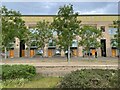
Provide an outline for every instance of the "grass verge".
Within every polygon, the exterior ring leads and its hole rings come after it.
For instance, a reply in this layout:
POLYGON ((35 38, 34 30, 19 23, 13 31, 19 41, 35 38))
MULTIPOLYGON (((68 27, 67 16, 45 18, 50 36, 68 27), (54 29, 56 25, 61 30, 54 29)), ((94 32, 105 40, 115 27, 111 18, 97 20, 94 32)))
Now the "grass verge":
POLYGON ((58 77, 44 77, 38 74, 36 76, 30 80, 26 79, 21 78, 23 79, 15 79, 7 80, 2 82, 2 87, 5 88, 55 88, 59 82, 60 82, 62 78, 58 77))

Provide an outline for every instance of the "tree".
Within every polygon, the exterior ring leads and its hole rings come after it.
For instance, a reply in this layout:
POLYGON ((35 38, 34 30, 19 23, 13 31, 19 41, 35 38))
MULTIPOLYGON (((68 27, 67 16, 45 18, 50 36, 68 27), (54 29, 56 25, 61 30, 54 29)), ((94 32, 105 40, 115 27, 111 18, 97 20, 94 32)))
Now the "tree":
MULTIPOLYGON (((2 42, 2 18, 1 20, 2 16, 0 15, 0 52, 1 54, 2 42)), ((2 13, 0 10, 0 14, 2 13)))
MULTIPOLYGON (((2 46, 3 46, 5 50, 5 55, 7 51, 7 49, 8 49, 12 46, 14 41, 15 41, 15 37, 20 38, 18 39, 23 40, 25 37, 26 30, 25 23, 21 18, 20 16, 21 16, 20 12, 19 11, 9 10, 4 6, 3 6, 1 10, 2 10, 2 46)), ((5 57, 6 59, 6 54, 5 57)))
POLYGON ((16 15, 16 12, 12 11, 13 10, 8 11, 8 10, 4 5, 2 8, 2 44, 5 50, 5 57, 6 59, 6 54, 7 50, 6 49, 11 46, 10 43, 14 42, 14 39, 16 32, 14 28, 15 25, 13 20, 14 20, 13 16, 11 15, 16 15))
MULTIPOLYGON (((37 23, 35 32, 36 36, 35 35, 36 39, 37 44, 36 44, 38 47, 39 49, 39 47, 43 49, 43 54, 45 53, 45 49, 44 49, 47 42, 48 44, 50 39, 51 41, 53 34, 53 33, 50 26, 52 25, 48 22, 44 20, 42 21, 40 21, 37 23)), ((44 55, 44 56, 45 56, 46 55, 44 55)))
POLYGON ((58 38, 57 43, 59 45, 65 50, 66 48, 68 51, 68 63, 70 60, 70 47, 72 44, 74 38, 75 40, 75 37, 79 31, 80 23, 82 21, 78 21, 77 19, 78 13, 74 13, 73 6, 74 5, 64 5, 64 6, 59 8, 58 14, 54 19, 52 24, 54 29, 55 32, 56 30, 58 38))
MULTIPOLYGON (((96 27, 90 26, 85 26, 87 25, 83 26, 80 32, 79 33, 80 38, 81 36, 81 40, 79 40, 79 45, 81 45, 84 49, 85 51, 90 52, 90 48, 92 47, 93 48, 97 48, 101 46, 99 41, 97 40, 98 38, 99 40, 102 35, 102 31, 98 29, 94 28, 96 27)), ((90 53, 89 52, 89 54, 90 54, 90 53)))
POLYGON ((119 54, 118 54, 120 58, 120 21, 119 20, 117 21, 113 21, 113 23, 115 26, 116 28, 117 26, 117 31, 115 35, 114 34, 114 39, 117 44, 116 45, 117 49, 118 47, 119 54))
POLYGON ((24 41, 21 43, 25 43, 27 40, 25 39, 30 38, 25 36, 28 35, 30 32, 25 25, 25 21, 21 20, 23 19, 19 17, 15 20, 16 25, 15 29, 17 30, 17 34, 16 37, 18 37, 20 41, 24 41))
POLYGON ((27 53, 29 56, 30 52, 29 54, 30 50, 30 49, 32 45, 32 44, 35 40, 35 37, 34 30, 26 30, 25 37, 23 39, 25 43, 27 46, 28 53, 27 53))

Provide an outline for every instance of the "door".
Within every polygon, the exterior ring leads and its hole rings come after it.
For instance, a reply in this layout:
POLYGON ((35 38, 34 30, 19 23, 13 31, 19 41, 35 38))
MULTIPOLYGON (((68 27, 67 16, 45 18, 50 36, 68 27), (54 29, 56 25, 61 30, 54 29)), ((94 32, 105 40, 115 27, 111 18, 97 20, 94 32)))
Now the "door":
POLYGON ((73 56, 77 56, 77 49, 73 49, 73 56))
POLYGON ((14 56, 14 50, 10 50, 10 58, 13 58, 14 56))
POLYGON ((52 49, 48 49, 48 57, 52 57, 52 49))
POLYGON ((95 55, 95 51, 97 50, 93 49, 92 50, 92 55, 94 56, 95 55))
POLYGON ((115 57, 116 55, 116 49, 112 49, 112 57, 115 57))
POLYGON ((101 39, 101 56, 106 57, 106 39, 101 39))
POLYGON ((25 50, 22 50, 22 57, 26 56, 25 55, 25 50))
POLYGON ((20 57, 24 57, 25 55, 25 46, 24 41, 21 41, 20 44, 20 57))
POLYGON ((35 54, 34 50, 30 50, 30 57, 33 57, 35 54))

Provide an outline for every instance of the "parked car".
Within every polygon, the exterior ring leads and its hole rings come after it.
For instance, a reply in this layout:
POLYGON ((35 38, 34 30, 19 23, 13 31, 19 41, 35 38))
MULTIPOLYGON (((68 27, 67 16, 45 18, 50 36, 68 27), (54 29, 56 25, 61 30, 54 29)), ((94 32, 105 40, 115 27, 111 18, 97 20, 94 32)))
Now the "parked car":
POLYGON ((60 50, 56 50, 55 53, 55 55, 61 55, 61 54, 60 50))
POLYGON ((42 55, 43 54, 43 50, 38 50, 37 53, 38 55, 42 55))
POLYGON ((6 57, 4 56, 7 55, 8 58, 8 53, 6 54, 3 52, 1 54, 2 58, 6 57))

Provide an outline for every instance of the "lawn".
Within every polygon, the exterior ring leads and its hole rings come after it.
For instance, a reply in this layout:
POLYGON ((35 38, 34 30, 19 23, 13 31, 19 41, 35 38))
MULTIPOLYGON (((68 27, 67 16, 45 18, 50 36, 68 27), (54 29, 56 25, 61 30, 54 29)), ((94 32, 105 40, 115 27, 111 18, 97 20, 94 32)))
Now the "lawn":
POLYGON ((11 80, 3 81, 2 86, 3 84, 3 88, 55 88, 62 78, 58 77, 45 77, 38 75, 35 76, 35 77, 30 80, 26 79, 17 79, 11 80))
POLYGON ((115 88, 113 87, 117 88, 119 86, 118 83, 118 72, 114 70, 109 70, 93 69, 94 70, 90 69, 87 69, 83 70, 78 71, 80 70, 78 70, 73 72, 69 74, 64 77, 58 77, 42 76, 39 74, 35 75, 33 78, 29 79, 22 79, 24 78, 18 79, 7 79, 6 81, 2 81, 2 84, 0 84, 0 89, 1 87, 4 88, 69 88, 74 87, 78 88, 79 86, 79 88, 83 87, 90 88, 115 88), (60 86, 61 85, 63 86, 60 86))

